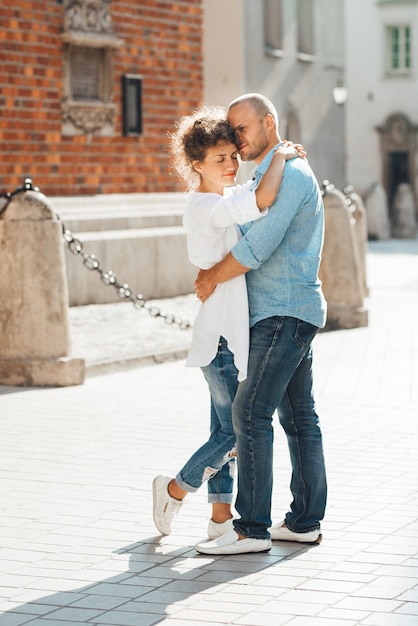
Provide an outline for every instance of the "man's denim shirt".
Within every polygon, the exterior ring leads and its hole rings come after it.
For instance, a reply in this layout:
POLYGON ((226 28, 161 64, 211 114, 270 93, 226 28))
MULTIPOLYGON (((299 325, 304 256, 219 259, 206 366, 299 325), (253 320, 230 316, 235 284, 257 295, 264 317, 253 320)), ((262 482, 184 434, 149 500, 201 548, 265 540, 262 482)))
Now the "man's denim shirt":
MULTIPOLYGON (((235 259, 244 266, 253 270, 246 274, 250 312, 250 327, 263 319, 274 316, 289 316, 306 321, 320 328, 326 324, 326 304, 322 291, 318 273, 323 243, 324 219, 324 209, 320 190, 310 167, 306 161, 300 158, 295 158, 287 161, 280 189, 275 201, 270 207, 268 215, 259 220, 242 225, 241 229, 244 235, 231 251, 235 259)), ((273 155, 273 148, 254 171, 256 187, 269 165, 273 155)))

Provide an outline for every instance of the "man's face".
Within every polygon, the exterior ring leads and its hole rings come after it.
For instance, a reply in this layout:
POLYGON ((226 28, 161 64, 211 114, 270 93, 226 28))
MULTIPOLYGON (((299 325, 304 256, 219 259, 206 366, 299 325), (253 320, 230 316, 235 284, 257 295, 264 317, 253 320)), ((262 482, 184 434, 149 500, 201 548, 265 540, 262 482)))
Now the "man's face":
POLYGON ((262 160, 269 149, 269 137, 265 123, 265 118, 260 118, 259 114, 247 103, 243 102, 235 105, 228 111, 228 121, 235 132, 236 141, 241 159, 244 161, 254 161, 258 163, 262 160))

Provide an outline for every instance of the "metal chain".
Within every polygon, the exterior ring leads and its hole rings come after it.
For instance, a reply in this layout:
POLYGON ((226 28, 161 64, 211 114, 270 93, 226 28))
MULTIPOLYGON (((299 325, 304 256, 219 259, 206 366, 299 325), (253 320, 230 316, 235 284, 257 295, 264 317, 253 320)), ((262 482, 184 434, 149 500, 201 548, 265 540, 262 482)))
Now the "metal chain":
POLYGON ((327 192, 331 191, 336 188, 335 187, 334 184, 330 183, 330 181, 324 179, 320 188, 322 197, 323 196, 325 196, 327 192))
MULTIPOLYGON (((349 211, 352 213, 356 210, 352 200, 351 196, 354 191, 354 187, 351 185, 347 185, 343 190, 345 197, 345 203, 349 211)), ((323 197, 330 191, 335 190, 335 185, 328 180, 324 180, 321 186, 321 193, 323 197)))
MULTIPOLYGON (((177 325, 182 330, 187 330, 193 326, 190 322, 171 313, 165 313, 157 306, 149 304, 142 294, 134 295, 130 287, 127 283, 119 283, 115 274, 110 270, 102 270, 100 266, 100 262, 94 254, 87 254, 84 250, 84 244, 77 238, 73 234, 65 225, 57 214, 55 214, 57 219, 61 222, 63 238, 70 252, 75 256, 79 256, 83 261, 83 265, 87 270, 97 272, 100 276, 102 283, 115 289, 119 299, 131 301, 136 309, 142 309, 147 310, 150 315, 155 318, 159 317, 164 319, 165 323, 169 325, 177 325)), ((0 207, 0 215, 6 210, 9 203, 15 195, 31 190, 39 192, 39 188, 33 186, 32 181, 33 180, 26 178, 23 186, 10 193, 1 194, 6 200, 5 204, 0 207)))
POLYGON ((166 323, 170 325, 177 324, 183 331, 192 327, 191 323, 170 313, 165 313, 157 306, 148 304, 142 294, 134 295, 130 287, 127 283, 122 284, 118 282, 115 274, 110 270, 102 270, 100 267, 100 262, 94 254, 87 254, 84 250, 83 244, 79 239, 74 237, 72 233, 61 221, 64 240, 66 243, 70 252, 75 256, 80 256, 87 270, 98 272, 101 280, 105 286, 111 286, 116 290, 118 297, 122 300, 130 300, 137 309, 146 309, 152 317, 162 317, 166 323))
POLYGON ((0 204, 0 216, 5 212, 9 204, 13 197, 19 194, 30 190, 33 191, 39 192, 39 188, 34 186, 30 178, 26 178, 22 187, 18 188, 12 192, 8 192, 0 194, 0 198, 3 198, 3 204, 0 204))

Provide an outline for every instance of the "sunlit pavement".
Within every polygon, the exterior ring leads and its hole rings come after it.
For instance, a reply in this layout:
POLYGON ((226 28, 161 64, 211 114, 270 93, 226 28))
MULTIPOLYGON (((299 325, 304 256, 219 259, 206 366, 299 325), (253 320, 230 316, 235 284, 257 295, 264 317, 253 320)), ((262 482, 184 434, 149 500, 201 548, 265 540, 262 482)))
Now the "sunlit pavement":
MULTIPOLYGON (((208 390, 200 371, 183 367, 190 334, 125 304, 81 308, 71 312, 74 351, 88 362, 89 375, 83 386, 48 389, 0 388, 1 437, 0 442, 0 625, 68 626, 76 624, 143 626, 163 623, 168 626, 240 624, 250 626, 323 626, 364 624, 370 626, 416 626, 418 622, 418 331, 418 241, 371 242, 368 255, 369 323, 367 328, 321 333, 315 341, 315 383, 318 409, 322 423, 329 483, 329 502, 322 528, 323 542, 315 547, 275 542, 270 553, 216 557, 199 556, 192 546, 205 536, 209 511, 204 488, 190 497, 177 518, 172 536, 160 537, 152 523, 151 482, 156 473, 173 475, 207 435, 209 408, 208 390)), ((289 462, 285 438, 276 421, 273 517, 279 522, 289 506, 289 462)), ((187 316, 193 305, 193 296, 161 303, 187 316)))

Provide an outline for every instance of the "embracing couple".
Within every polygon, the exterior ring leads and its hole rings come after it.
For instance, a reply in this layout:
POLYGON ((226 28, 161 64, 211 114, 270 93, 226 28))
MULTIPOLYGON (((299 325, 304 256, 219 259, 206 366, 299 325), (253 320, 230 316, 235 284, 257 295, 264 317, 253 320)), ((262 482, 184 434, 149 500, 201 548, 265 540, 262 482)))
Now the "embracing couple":
POLYGON ((190 261, 200 268, 195 284, 196 294, 201 304, 195 322, 187 366, 200 366, 209 387, 211 400, 210 437, 190 458, 174 478, 159 476, 153 480, 153 513, 155 526, 163 534, 170 534, 173 520, 187 494, 195 491, 207 480, 212 513, 208 528, 208 539, 197 544, 194 549, 203 554, 234 554, 269 551, 272 540, 317 543, 321 540, 320 524, 325 512, 327 489, 321 431, 314 401, 312 367, 312 341, 326 319, 326 305, 318 276, 323 240, 324 216, 321 193, 302 147, 280 139, 277 111, 270 100, 259 94, 246 94, 233 101, 226 110, 204 106, 179 121, 170 141, 174 167, 190 192, 184 216, 190 261), (270 518, 273 481, 273 416, 276 411, 287 438, 292 468, 290 487, 293 499, 284 518, 274 525, 270 518), (238 156, 244 161, 255 161, 253 179, 242 185, 234 185, 239 165, 238 156), (233 503, 235 463, 237 467, 237 496, 233 503))

